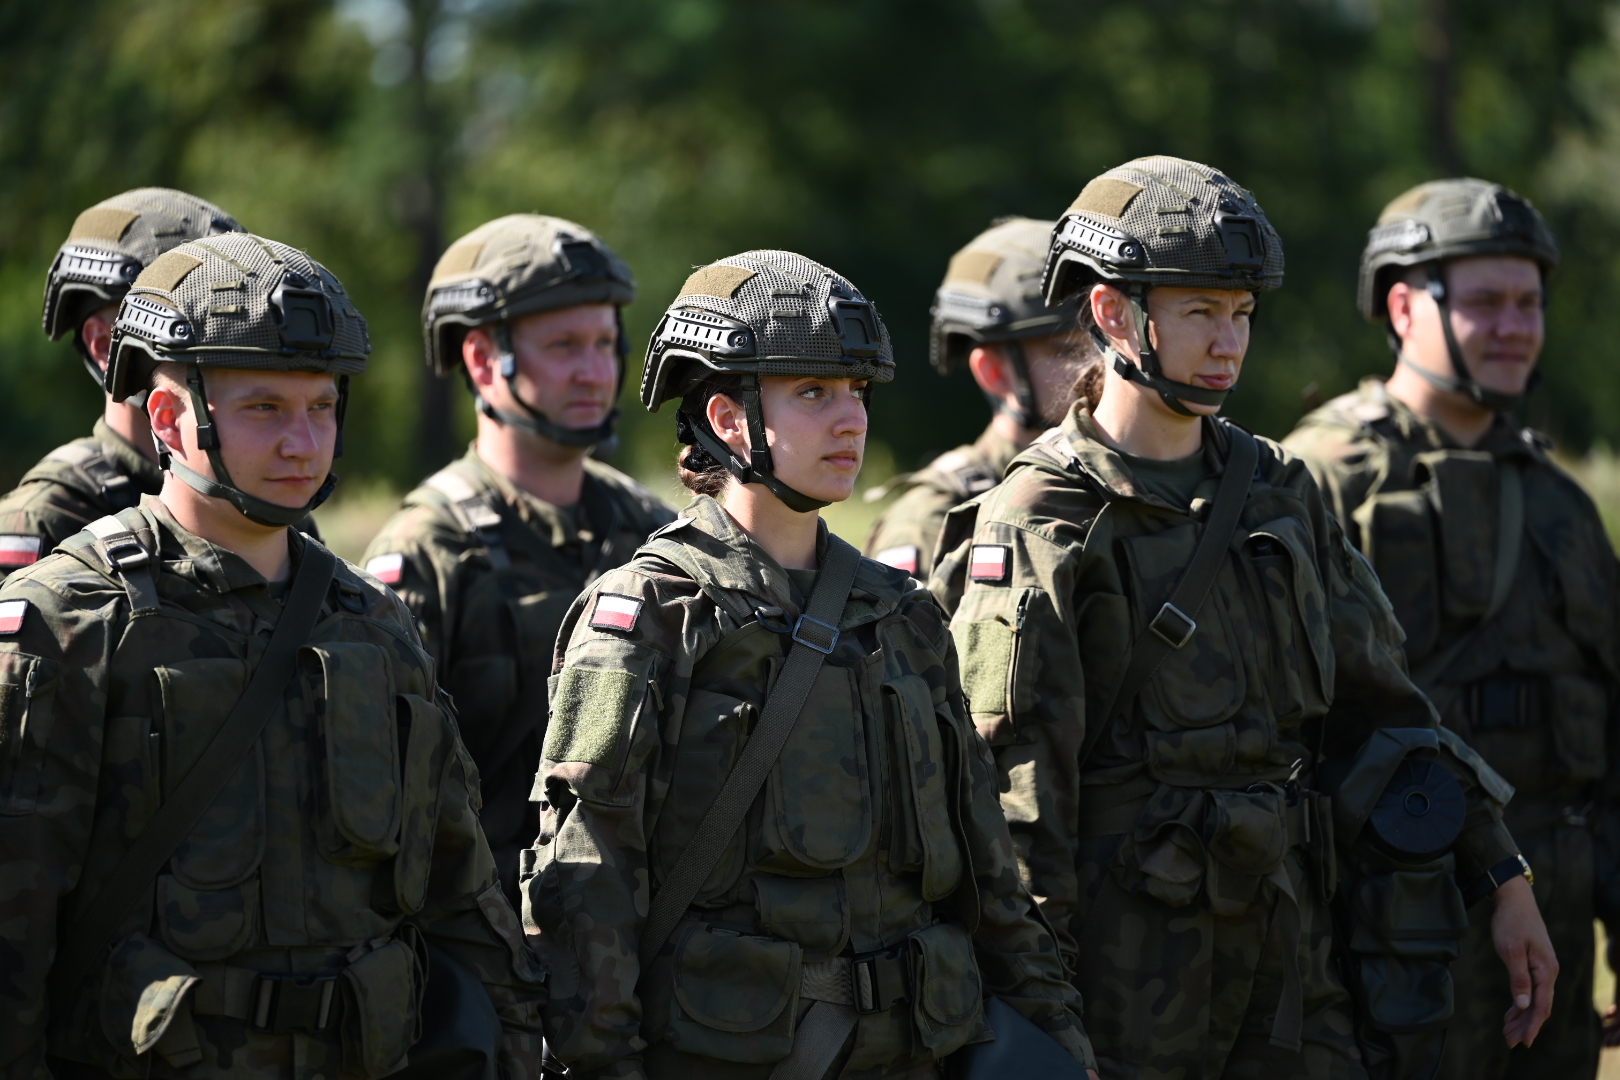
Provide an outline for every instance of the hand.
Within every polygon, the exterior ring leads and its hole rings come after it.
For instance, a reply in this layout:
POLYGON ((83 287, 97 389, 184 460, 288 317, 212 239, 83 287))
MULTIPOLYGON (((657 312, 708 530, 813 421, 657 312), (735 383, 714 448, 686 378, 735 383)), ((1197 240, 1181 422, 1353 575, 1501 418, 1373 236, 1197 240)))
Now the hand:
POLYGON ((1620 1006, 1611 1005, 1603 1015, 1603 1046, 1620 1046, 1620 1006))
POLYGON ((1097 1070, 1088 1068, 1087 1073, 1089 1080, 1100 1080, 1097 1070))
POLYGON ((1509 1047, 1532 1044, 1550 1013, 1559 965, 1543 920, 1529 884, 1522 876, 1516 876, 1493 893, 1495 908, 1491 924, 1493 943, 1509 974, 1515 1004, 1504 1015, 1503 1034, 1509 1047))

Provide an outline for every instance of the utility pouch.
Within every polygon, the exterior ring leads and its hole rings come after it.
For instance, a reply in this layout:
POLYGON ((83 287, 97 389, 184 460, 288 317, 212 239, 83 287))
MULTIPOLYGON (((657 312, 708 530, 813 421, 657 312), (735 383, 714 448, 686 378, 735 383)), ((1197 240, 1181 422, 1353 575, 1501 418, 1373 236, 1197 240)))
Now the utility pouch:
MULTIPOLYGON (((425 944, 413 925, 403 924, 396 938, 375 942, 341 972, 347 998, 342 1031, 344 1071, 372 1080, 392 1073, 406 1065, 407 1051, 422 1037, 422 1004, 428 962, 425 944)), ((368 948, 360 945, 357 953, 368 948)))
POLYGON ((673 959, 674 1001, 668 1028, 668 1041, 678 1050, 726 1061, 766 1065, 784 1059, 791 1053, 801 980, 802 948, 797 944, 690 921, 679 931, 673 959))
POLYGON ((119 942, 107 960, 99 998, 100 1023, 105 1037, 121 1058, 134 1059, 155 1049, 171 1066, 184 1067, 202 1060, 187 998, 193 987, 201 981, 200 975, 189 963, 170 952, 146 934, 137 932, 119 942))
POLYGON ((913 1018, 922 1041, 937 1060, 964 1045, 977 1034, 983 1022, 983 991, 971 937, 958 923, 940 923, 917 932, 908 939, 912 962, 913 1018))
POLYGON ((1283 792, 1263 788, 1244 791, 1213 790, 1206 793, 1205 842, 1210 856, 1206 884, 1211 911, 1218 916, 1236 916, 1246 911, 1256 895, 1260 881, 1281 865, 1289 844, 1283 792))

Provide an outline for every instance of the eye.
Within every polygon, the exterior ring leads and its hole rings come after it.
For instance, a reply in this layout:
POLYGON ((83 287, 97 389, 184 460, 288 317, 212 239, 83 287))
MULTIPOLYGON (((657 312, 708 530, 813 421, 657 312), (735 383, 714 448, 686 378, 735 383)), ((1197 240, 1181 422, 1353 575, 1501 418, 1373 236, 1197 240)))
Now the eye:
POLYGON ((853 393, 857 398, 863 402, 869 402, 872 395, 872 387, 870 383, 864 383, 854 388, 853 393))
POLYGON ((826 392, 825 387, 814 383, 804 387, 799 392, 799 396, 808 399, 819 399, 826 396, 826 392))

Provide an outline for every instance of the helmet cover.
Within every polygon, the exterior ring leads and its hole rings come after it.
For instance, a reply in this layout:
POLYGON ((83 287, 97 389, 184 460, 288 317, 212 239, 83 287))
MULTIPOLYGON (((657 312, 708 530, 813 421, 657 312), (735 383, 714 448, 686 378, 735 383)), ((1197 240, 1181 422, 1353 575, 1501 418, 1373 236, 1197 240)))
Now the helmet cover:
POLYGON ((454 242, 439 259, 427 289, 422 314, 427 361, 437 375, 445 375, 460 367, 460 340, 471 327, 510 320, 526 315, 584 304, 603 303, 622 306, 635 301, 635 281, 628 265, 592 231, 565 219, 535 214, 513 214, 488 222, 454 242))
POLYGON ((1375 321, 1386 317, 1388 291, 1404 268, 1456 258, 1484 255, 1520 256, 1537 262, 1546 276, 1555 271, 1561 259, 1557 243, 1541 215, 1528 200, 1504 186, 1473 178, 1454 178, 1426 182, 1406 191, 1386 205, 1370 234, 1361 261, 1358 285, 1358 307, 1365 318, 1375 321))
POLYGON ((1047 308, 1039 286, 1054 222, 1015 217, 1001 220, 976 237, 952 257, 931 309, 930 361, 942 376, 963 365, 974 345, 1039 338, 1072 330, 1076 324, 1077 300, 1071 296, 1056 309, 1047 308))

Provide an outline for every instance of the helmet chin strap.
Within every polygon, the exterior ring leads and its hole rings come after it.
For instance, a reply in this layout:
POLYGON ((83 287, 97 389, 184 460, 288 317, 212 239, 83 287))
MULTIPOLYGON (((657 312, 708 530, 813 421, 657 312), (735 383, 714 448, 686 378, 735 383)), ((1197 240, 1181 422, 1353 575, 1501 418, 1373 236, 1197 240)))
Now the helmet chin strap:
MULTIPOLYGON (((167 446, 154 435, 162 469, 169 471, 199 493, 231 503, 248 519, 266 527, 275 528, 295 525, 330 497, 339 480, 337 474, 329 472, 321 487, 307 503, 298 508, 288 508, 246 493, 234 485, 221 455, 218 433, 212 422, 200 366, 192 365, 188 373, 187 382, 194 411, 197 417, 197 444, 207 455, 215 478, 206 477, 175 459, 167 446)), ((339 398, 337 409, 339 430, 336 457, 342 454, 342 424, 347 404, 348 376, 339 376, 339 398)))
POLYGON ((1398 338, 1391 328, 1390 341, 1398 362, 1410 369, 1438 389, 1467 397, 1483 408, 1499 412, 1513 409, 1539 381, 1539 371, 1533 373, 1524 393, 1510 394, 1489 389, 1476 382, 1469 373, 1452 325, 1448 292, 1441 267, 1437 264, 1429 264, 1426 289, 1437 305, 1453 375, 1445 376, 1420 366, 1407 357, 1398 338))
POLYGON ((735 394, 743 403, 749 436, 750 458, 746 463, 725 443, 712 433, 706 421, 683 412, 677 412, 678 437, 693 442, 726 467, 740 484, 760 483, 789 508, 800 513, 812 512, 831 505, 831 501, 814 499, 780 481, 775 475, 762 412, 757 375, 742 375, 743 385, 735 394))
MULTIPOLYGON (((541 436, 561 445, 579 448, 589 448, 614 438, 620 411, 616 406, 599 424, 586 428, 570 428, 557 424, 522 399, 512 381, 516 376, 516 360, 509 325, 503 322, 494 325, 493 334, 500 350, 498 371, 510 397, 523 413, 496 408, 474 389, 474 400, 479 413, 498 423, 541 436)), ((620 355, 619 364, 622 379, 625 358, 620 355)), ((621 328, 620 338, 622 355, 623 334, 621 328)))
POLYGON ((1048 426, 1038 406, 1027 356, 1020 340, 1014 339, 999 343, 1005 350, 1014 372, 1017 406, 1008 405, 1004 399, 987 394, 995 411, 1008 416, 1021 427, 1027 430, 1042 430, 1048 426))
POLYGON ((1101 352, 1110 359, 1114 371, 1123 378, 1154 390, 1169 409, 1181 415, 1191 417, 1199 415, 1188 408, 1183 401, 1220 408, 1235 386, 1222 390, 1214 390, 1172 380, 1164 376, 1150 338, 1146 299, 1146 286, 1133 282, 1127 290, 1137 331, 1141 362, 1140 367, 1116 350, 1100 329, 1093 325, 1090 329, 1091 336, 1101 352))

